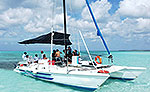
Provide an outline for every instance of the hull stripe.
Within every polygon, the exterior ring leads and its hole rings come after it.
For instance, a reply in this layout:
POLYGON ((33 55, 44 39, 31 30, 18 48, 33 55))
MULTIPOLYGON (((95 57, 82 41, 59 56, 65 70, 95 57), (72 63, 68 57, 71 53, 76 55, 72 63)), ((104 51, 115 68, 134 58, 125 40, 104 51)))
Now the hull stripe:
POLYGON ((136 78, 123 78, 115 77, 111 77, 109 78, 116 79, 127 80, 134 80, 136 78))
POLYGON ((19 69, 19 71, 21 71, 25 72, 25 70, 19 69))
POLYGON ((41 77, 43 76, 32 75, 36 78, 42 79, 53 80, 53 78, 41 77))
POLYGON ((37 72, 37 74, 44 75, 49 75, 50 76, 52 74, 49 74, 37 72))
MULTIPOLYGON (((21 71, 27 73, 27 74, 36 78, 49 80, 53 80, 53 78, 51 78, 39 76, 33 74, 29 71, 24 71, 26 70, 19 69, 19 71, 21 71)), ((42 73, 41 75, 52 75, 50 74, 46 74, 42 73)))

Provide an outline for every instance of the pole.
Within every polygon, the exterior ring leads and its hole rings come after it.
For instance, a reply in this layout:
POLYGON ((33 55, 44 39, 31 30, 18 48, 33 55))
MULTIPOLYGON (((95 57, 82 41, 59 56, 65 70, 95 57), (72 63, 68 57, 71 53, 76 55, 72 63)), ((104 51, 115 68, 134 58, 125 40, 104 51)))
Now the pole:
POLYGON ((52 62, 52 58, 53 48, 53 35, 54 37, 53 26, 51 29, 51 51, 50 58, 52 62))
MULTIPOLYGON (((63 5, 64 17, 64 38, 65 50, 65 57, 64 57, 66 61, 67 59, 67 48, 66 35, 67 28, 66 27, 66 6, 65 8, 66 4, 65 6, 65 0, 63 0, 63 5)), ((68 60, 67 62, 67 67, 68 65, 68 60)))
POLYGON ((91 56, 87 46, 82 34, 80 30, 79 31, 79 32, 83 42, 88 54, 93 66, 96 68, 96 66, 94 64, 91 56))
POLYGON ((97 30, 97 35, 101 37, 103 43, 109 55, 111 55, 111 54, 105 41, 99 28, 93 13, 88 1, 89 0, 86 0, 86 3, 88 7, 93 20, 97 30))

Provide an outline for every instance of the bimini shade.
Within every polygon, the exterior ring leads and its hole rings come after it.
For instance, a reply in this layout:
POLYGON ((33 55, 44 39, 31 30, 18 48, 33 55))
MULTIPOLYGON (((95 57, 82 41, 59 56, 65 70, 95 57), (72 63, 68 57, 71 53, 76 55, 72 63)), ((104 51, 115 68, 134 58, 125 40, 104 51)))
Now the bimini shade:
MULTIPOLYGON (((51 35, 52 33, 47 33, 49 34, 44 35, 31 39, 20 42, 17 43, 21 44, 51 44, 51 35)), ((58 45, 65 45, 64 40, 64 33, 54 32, 52 32, 54 33, 53 38, 53 44, 58 45)), ((70 34, 66 34, 66 43, 67 45, 71 45, 72 44, 69 39, 70 34)))

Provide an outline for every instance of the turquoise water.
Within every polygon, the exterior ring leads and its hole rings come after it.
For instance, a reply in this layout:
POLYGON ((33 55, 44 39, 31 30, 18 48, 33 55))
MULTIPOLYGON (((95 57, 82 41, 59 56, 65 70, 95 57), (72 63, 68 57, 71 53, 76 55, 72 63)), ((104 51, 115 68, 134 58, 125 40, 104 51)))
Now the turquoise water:
MULTIPOLYGON (((13 67, 14 67, 13 63, 21 60, 21 57, 23 52, 21 51, 0 51, 0 92, 89 92, 86 90, 82 90, 78 89, 51 83, 45 82, 21 75, 13 71, 13 67)), ((125 51, 123 52, 119 51, 115 51, 111 53, 114 57, 114 64, 118 65, 133 66, 145 67, 148 69, 140 75, 136 80, 130 81, 126 81, 115 79, 109 79, 102 85, 103 86, 99 88, 94 92, 150 92, 150 52, 148 51, 125 51)), ((30 50, 29 55, 39 54, 41 52, 35 51, 31 51, 30 50)), ((82 52, 82 55, 83 59, 88 59, 87 56, 88 55, 84 52, 82 52)), ((104 52, 91 52, 94 54, 104 54, 104 52)), ((46 53, 48 57, 49 52, 46 52, 46 53)), ((103 61, 103 63, 106 63, 108 61, 103 61)))

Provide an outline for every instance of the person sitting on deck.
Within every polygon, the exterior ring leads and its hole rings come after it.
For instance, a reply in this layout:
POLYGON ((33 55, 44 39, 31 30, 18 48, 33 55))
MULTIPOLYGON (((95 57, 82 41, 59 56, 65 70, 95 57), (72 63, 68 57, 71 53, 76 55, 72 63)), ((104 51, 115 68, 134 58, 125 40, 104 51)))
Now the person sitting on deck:
POLYGON ((62 57, 61 59, 60 54, 62 54, 62 52, 60 52, 57 48, 56 53, 56 61, 62 61, 62 57))
POLYGON ((22 59, 25 60, 26 58, 27 52, 24 52, 23 56, 22 54, 22 59))
POLYGON ((34 63, 38 63, 38 59, 39 59, 37 54, 35 54, 34 61, 34 63))
POLYGON ((41 59, 45 58, 43 57, 44 55, 44 51, 41 51, 41 59))
POLYGON ((29 58, 29 55, 26 55, 25 61, 29 64, 31 64, 32 63, 29 58))
POLYGON ((47 59, 46 54, 44 54, 43 57, 43 59, 47 59))
POLYGON ((74 50, 72 54, 74 56, 79 56, 79 53, 78 55, 77 50, 74 50))

